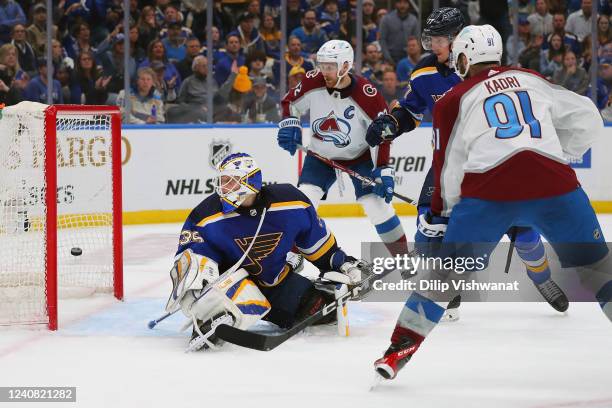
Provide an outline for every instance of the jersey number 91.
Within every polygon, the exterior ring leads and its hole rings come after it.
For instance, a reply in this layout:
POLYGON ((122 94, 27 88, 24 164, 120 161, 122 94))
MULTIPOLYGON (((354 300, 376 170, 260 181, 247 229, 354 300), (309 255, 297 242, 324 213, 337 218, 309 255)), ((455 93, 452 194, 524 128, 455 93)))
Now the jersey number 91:
POLYGON ((520 109, 522 117, 519 117, 519 113, 514 100, 511 96, 506 93, 496 94, 486 99, 484 103, 484 110, 487 121, 490 127, 496 128, 495 137, 502 139, 508 139, 516 137, 522 133, 525 125, 529 126, 530 130, 530 134, 532 138, 542 138, 540 122, 534 116, 532 108, 531 100, 527 91, 517 91, 512 93, 514 93, 518 99, 520 109), (500 118, 499 112, 503 110, 505 118, 500 118))

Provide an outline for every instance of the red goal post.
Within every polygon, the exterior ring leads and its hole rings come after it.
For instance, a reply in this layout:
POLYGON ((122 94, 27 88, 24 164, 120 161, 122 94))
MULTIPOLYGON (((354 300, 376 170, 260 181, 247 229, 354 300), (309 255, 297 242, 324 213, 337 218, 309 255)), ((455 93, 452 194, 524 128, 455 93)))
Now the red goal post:
POLYGON ((121 176, 121 118, 119 108, 111 106, 64 105, 46 105, 30 102, 23 102, 17 105, 3 108, 0 123, 0 199, 2 203, 2 215, 0 219, 0 246, 4 245, 4 254, 0 248, 0 324, 27 324, 46 323, 51 331, 58 328, 58 296, 82 297, 95 292, 112 292, 117 299, 123 299, 123 280, 121 176))

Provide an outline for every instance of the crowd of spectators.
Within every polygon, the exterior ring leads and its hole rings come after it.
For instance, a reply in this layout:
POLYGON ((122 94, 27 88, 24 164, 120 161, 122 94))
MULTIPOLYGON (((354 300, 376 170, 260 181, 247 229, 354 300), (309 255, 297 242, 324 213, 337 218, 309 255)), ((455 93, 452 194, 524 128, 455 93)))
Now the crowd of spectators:
MULTIPOLYGON (((287 89, 297 85, 314 66, 317 49, 329 39, 347 40, 356 48, 356 30, 362 30, 363 50, 361 74, 373 82, 389 104, 404 96, 412 70, 427 53, 421 48, 420 31, 423 23, 412 6, 421 2, 405 0, 362 0, 363 24, 359 29, 356 23, 357 0, 287 0, 287 32, 280 32, 280 0, 214 0, 212 50, 207 49, 206 0, 130 0, 130 26, 123 27, 123 0, 55 0, 53 10, 47 10, 44 0, 0 0, 0 103, 11 105, 23 100, 47 102, 46 22, 48 13, 52 13, 54 25, 52 35, 53 103, 122 105, 129 99, 129 123, 202 123, 208 121, 207 101, 210 94, 214 103, 214 121, 238 123, 274 122, 279 120, 280 72, 284 64, 287 75, 287 89), (128 60, 129 89, 124 89, 124 36, 129 38, 130 52, 128 60), (287 50, 280 50, 282 36, 287 38, 287 50), (212 58, 213 73, 208 70, 208 58, 212 58), (208 75, 212 77, 212 89, 208 85, 208 75)), ((583 95, 591 94, 589 70, 594 57, 598 62, 597 102, 604 118, 612 120, 612 28, 610 22, 610 4, 605 0, 519 0, 517 38, 513 34, 507 0, 439 0, 440 6, 459 6, 467 23, 494 25, 502 35, 506 47, 505 62, 536 70, 554 82, 583 95), (597 18, 597 55, 592 55, 591 18, 597 18), (591 16, 592 1, 598 2, 599 15, 591 16)))

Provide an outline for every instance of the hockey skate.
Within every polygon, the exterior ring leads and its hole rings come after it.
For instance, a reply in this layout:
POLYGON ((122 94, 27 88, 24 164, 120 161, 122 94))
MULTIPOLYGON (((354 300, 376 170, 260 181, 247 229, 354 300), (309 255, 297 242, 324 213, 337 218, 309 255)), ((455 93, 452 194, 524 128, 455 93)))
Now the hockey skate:
POLYGON ((216 327, 221 324, 234 325, 234 319, 232 315, 224 312, 216 315, 213 317, 205 321, 197 320, 198 327, 194 326, 192 336, 188 346, 185 352, 197 351, 210 348, 215 349, 220 343, 220 339, 215 334, 216 327))
POLYGON ((563 291, 552 279, 549 279, 540 284, 536 284, 534 281, 534 284, 540 293, 549 304, 557 311, 562 313, 568 310, 569 304, 567 297, 563 291))
POLYGON ((408 340, 401 344, 391 344, 384 354, 384 356, 374 362, 374 367, 377 373, 383 378, 389 380, 395 378, 397 374, 410 359, 417 350, 420 344, 410 340, 408 340))
POLYGON ((461 297, 462 296, 458 295, 450 301, 440 321, 443 322, 451 322, 459 320, 460 316, 459 311, 459 307, 461 303, 461 297))

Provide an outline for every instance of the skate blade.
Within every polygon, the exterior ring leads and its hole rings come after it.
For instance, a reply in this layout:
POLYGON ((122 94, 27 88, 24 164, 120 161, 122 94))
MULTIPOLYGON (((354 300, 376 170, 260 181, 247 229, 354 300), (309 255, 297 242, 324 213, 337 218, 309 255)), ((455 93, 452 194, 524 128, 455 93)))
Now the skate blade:
POLYGON ((377 372, 375 372, 374 377, 370 386, 369 391, 371 392, 375 391, 378 387, 385 379, 377 372))
POLYGON ((445 323, 458 321, 460 317, 460 315, 457 309, 451 309, 453 310, 448 311, 450 310, 445 311, 445 312, 440 320, 441 323, 445 323))

